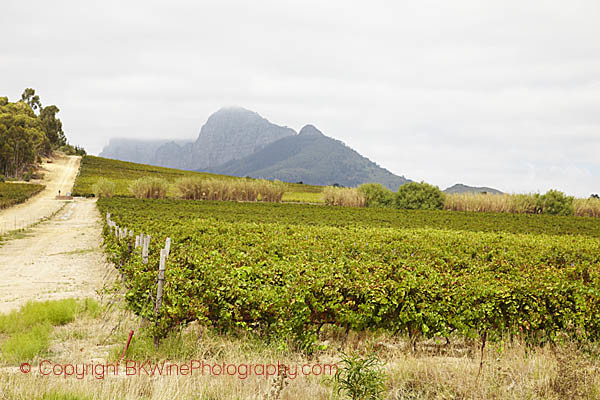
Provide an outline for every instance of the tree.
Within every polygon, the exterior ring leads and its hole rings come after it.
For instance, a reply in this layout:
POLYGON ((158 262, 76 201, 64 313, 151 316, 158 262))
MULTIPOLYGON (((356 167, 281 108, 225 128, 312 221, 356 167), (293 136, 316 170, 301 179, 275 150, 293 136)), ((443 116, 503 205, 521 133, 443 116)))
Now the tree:
POLYGON ((25 103, 30 106, 33 111, 39 111, 42 109, 42 105, 39 96, 35 94, 35 90, 31 88, 26 88, 22 94, 21 96, 21 100, 25 103))
POLYGON ((62 123, 60 119, 56 118, 56 114, 60 111, 58 107, 54 105, 52 105, 43 108, 40 113, 39 118, 42 125, 42 128, 51 144, 57 146, 62 146, 66 144, 66 138, 62 129, 62 123))
POLYGON ((542 211, 542 213, 546 214, 559 215, 573 215, 574 213, 573 197, 565 195, 563 192, 557 190, 551 189, 544 194, 538 197, 538 201, 542 211))
POLYGON ((402 209, 442 209, 444 204, 444 193, 436 186, 431 185, 424 182, 419 183, 411 182, 400 186, 396 194, 395 203, 396 207, 402 209))
POLYGON ((22 100, 14 104, 4 100, 7 98, 0 98, 0 170, 4 175, 11 176, 19 176, 27 167, 35 162, 38 156, 51 148, 50 143, 42 129, 40 121, 30 106, 22 100))
POLYGON ((394 200, 394 196, 393 192, 382 185, 378 183, 367 183, 359 186, 358 191, 362 193, 365 197, 365 202, 367 207, 388 207, 393 206, 394 200))

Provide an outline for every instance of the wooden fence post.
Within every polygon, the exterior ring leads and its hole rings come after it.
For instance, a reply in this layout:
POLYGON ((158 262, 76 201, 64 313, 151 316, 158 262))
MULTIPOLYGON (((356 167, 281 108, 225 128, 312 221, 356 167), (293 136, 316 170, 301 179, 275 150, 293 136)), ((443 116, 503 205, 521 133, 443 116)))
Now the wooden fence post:
POLYGON ((156 300, 155 309, 155 314, 159 314, 158 313, 162 304, 163 290, 165 276, 166 262, 166 250, 161 248, 160 256, 160 260, 158 278, 157 296, 156 300))
POLYGON ((168 258, 170 253, 171 239, 172 238, 168 237, 166 238, 165 249, 165 254, 166 258, 168 258))
POLYGON ((142 254, 143 260, 143 264, 147 264, 148 262, 148 252, 150 241, 150 235, 144 235, 143 244, 142 254))

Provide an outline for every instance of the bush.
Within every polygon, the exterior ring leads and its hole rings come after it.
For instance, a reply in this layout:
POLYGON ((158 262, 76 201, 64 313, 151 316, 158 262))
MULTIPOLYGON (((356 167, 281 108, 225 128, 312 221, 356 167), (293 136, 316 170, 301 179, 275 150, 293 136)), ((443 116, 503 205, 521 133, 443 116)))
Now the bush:
POLYGON ((93 186, 93 191, 95 196, 99 198, 104 197, 109 197, 107 198, 113 197, 115 189, 115 183, 105 178, 99 178, 93 186))
POLYGON ((574 215, 573 197, 565 195, 564 193, 557 190, 550 190, 543 195, 538 195, 537 197, 539 206, 543 213, 554 215, 574 215))
POLYGON ((29 182, 31 179, 31 174, 32 173, 29 172, 25 173, 24 177, 24 181, 29 182))
POLYGON ((347 188, 328 186, 323 191, 323 199, 326 205, 340 206, 365 207, 365 199, 364 195, 355 188, 347 188))
POLYGON ((347 355, 342 353, 341 368, 338 368, 333 380, 336 387, 338 395, 342 395, 346 398, 354 400, 371 400, 382 399, 386 390, 386 386, 385 382, 386 378, 381 361, 374 353, 363 359, 357 355, 347 355))
POLYGON ((161 178, 155 177, 144 177, 136 180, 130 186, 130 190, 133 195, 137 198, 146 199, 165 199, 167 191, 169 186, 167 181, 161 178))
POLYGON ((442 209, 444 205, 444 193, 436 186, 431 185, 424 182, 419 183, 411 182, 400 186, 395 197, 395 207, 402 209, 442 209))
POLYGON ((87 154, 84 148, 82 147, 77 146, 73 146, 69 144, 65 144, 59 148, 60 151, 67 155, 75 155, 84 156, 87 154))
POLYGON ((0 174, 0 183, 4 183, 6 179, 6 177, 2 174, 0 174))
POLYGON ((389 207, 393 206, 394 200, 394 196, 393 192, 382 185, 378 183, 369 183, 360 185, 357 189, 365 198, 365 206, 370 207, 389 207))

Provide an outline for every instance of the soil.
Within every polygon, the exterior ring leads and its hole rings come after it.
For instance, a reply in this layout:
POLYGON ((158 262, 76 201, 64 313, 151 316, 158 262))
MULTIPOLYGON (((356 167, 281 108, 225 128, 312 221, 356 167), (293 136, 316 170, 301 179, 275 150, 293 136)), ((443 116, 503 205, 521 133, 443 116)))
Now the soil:
POLYGON ((0 212, 0 227, 13 224, 19 226, 19 221, 24 221, 21 226, 26 225, 30 227, 22 231, 7 235, 0 247, 0 313, 5 313, 17 308, 31 300, 40 300, 94 297, 97 290, 101 289, 111 269, 105 261, 101 248, 101 235, 102 221, 93 199, 76 198, 70 201, 56 200, 59 189, 62 195, 70 192, 79 169, 80 157, 69 156, 56 159, 44 165, 46 171, 42 184, 46 185, 46 189, 26 202, 0 212))

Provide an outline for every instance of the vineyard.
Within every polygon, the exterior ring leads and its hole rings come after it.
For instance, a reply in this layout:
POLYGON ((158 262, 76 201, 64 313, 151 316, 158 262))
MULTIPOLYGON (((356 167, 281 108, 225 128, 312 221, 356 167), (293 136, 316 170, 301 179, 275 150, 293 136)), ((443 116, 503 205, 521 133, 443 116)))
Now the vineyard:
MULTIPOLYGON (((134 181, 140 178, 161 178, 172 184, 180 178, 201 178, 225 180, 244 180, 242 178, 192 171, 188 171, 115 160, 92 156, 86 156, 82 159, 80 172, 73 189, 73 195, 89 197, 94 195, 94 184, 101 178, 108 179, 116 185, 114 195, 118 197, 133 197, 129 187, 134 181)), ((300 201, 321 202, 321 187, 289 183, 285 183, 284 201, 300 201)), ((167 193, 167 197, 175 197, 175 187, 167 193)))
POLYGON ((130 237, 119 239, 107 225, 104 230, 106 250, 121 272, 127 289, 126 300, 133 311, 149 320, 155 337, 163 337, 175 327, 196 321, 224 332, 252 331, 262 336, 291 339, 295 346, 311 351, 324 326, 334 326, 347 331, 382 331, 407 335, 413 343, 420 339, 453 335, 491 340, 507 335, 518 336, 531 343, 543 343, 564 335, 576 340, 596 340, 600 334, 600 223, 599 219, 532 215, 377 210, 286 204, 269 204, 112 198, 98 200, 98 207, 104 216, 108 212, 115 223, 132 231, 151 235, 148 264, 144 264, 130 237), (162 306, 157 313, 154 308, 160 248, 171 237, 170 254, 167 261, 162 306))
POLYGON ((22 203, 32 196, 38 193, 44 189, 44 185, 21 183, 0 183, 0 209, 7 208, 16 204, 22 203))

